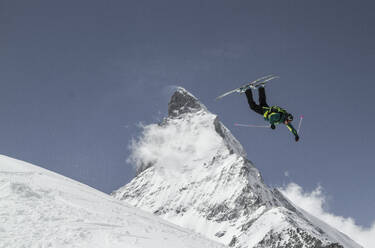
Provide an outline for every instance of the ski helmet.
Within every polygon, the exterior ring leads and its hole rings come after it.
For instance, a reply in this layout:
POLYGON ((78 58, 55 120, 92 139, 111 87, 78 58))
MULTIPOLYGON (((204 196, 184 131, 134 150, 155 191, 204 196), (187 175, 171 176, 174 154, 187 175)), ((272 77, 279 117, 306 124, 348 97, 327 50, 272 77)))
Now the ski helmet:
POLYGON ((293 121, 293 115, 289 113, 287 114, 287 118, 285 118, 289 121, 293 121))

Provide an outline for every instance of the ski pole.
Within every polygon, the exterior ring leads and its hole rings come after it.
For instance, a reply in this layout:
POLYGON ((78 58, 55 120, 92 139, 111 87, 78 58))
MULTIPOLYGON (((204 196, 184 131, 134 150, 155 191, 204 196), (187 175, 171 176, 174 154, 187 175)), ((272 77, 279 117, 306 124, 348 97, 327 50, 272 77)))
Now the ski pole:
POLYGON ((302 114, 300 117, 299 125, 298 126, 297 133, 301 132, 300 131, 300 130, 304 116, 302 114))
POLYGON ((237 126, 246 127, 263 128, 268 128, 271 126, 267 125, 268 126, 258 125, 244 124, 240 124, 236 123, 233 125, 237 126))

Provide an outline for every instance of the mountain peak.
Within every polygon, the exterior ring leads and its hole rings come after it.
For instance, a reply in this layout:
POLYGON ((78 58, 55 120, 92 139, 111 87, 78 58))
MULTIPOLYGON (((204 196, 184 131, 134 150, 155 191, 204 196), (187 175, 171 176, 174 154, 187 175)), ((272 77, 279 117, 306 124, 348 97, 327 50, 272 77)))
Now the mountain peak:
POLYGON ((206 107, 193 95, 185 89, 181 87, 178 87, 174 94, 173 94, 169 103, 168 104, 168 117, 176 117, 185 113, 194 112, 198 111, 202 109, 206 109, 206 107))
POLYGON ((132 151, 130 159, 138 169, 137 176, 128 184, 113 193, 113 196, 134 206, 153 213, 176 224, 195 231, 211 239, 236 248, 297 247, 356 248, 360 247, 341 233, 317 222, 296 208, 279 192, 268 187, 263 181, 259 171, 247 158, 242 145, 220 121, 218 117, 210 112, 196 97, 183 88, 177 88, 168 105, 168 117, 160 124, 152 124, 145 126, 141 137, 132 144, 132 151))
MULTIPOLYGON (((168 117, 163 119, 161 123, 144 126, 142 135, 132 143, 131 148, 132 152, 128 160, 135 166, 138 175, 150 167, 155 167, 157 171, 161 173, 170 172, 178 172, 186 175, 190 170, 195 171, 199 168, 202 168, 211 163, 214 158, 228 154, 236 154, 245 158, 246 153, 238 140, 234 138, 230 131, 220 122, 218 116, 212 113, 194 96, 189 92, 183 88, 179 87, 172 96, 168 106, 168 117)), ((172 180, 169 176, 165 180, 172 180)))

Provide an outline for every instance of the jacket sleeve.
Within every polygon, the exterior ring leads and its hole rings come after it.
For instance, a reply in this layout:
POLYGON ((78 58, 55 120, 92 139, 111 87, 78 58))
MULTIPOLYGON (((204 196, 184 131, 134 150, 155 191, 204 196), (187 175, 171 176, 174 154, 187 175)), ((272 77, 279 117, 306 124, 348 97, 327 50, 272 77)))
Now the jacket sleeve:
POLYGON ((295 137, 298 137, 298 134, 295 128, 290 124, 290 123, 286 125, 290 132, 292 132, 295 137))

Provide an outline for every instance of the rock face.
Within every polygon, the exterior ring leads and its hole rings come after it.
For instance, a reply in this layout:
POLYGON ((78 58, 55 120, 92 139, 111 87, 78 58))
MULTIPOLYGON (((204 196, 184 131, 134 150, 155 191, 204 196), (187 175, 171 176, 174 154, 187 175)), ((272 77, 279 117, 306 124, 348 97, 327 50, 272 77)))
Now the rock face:
POLYGON ((241 145, 215 115, 211 113, 192 95, 180 87, 173 95, 169 104, 168 116, 162 123, 146 126, 142 136, 133 143, 132 161, 139 169, 139 174, 128 184, 113 193, 113 196, 134 206, 150 212, 183 227, 193 230, 209 238, 229 246, 238 248, 251 247, 328 247, 332 248, 351 247, 361 247, 348 237, 305 212, 296 208, 276 189, 272 189, 265 185, 258 170, 246 157, 246 153, 241 145))
POLYGON ((181 115, 185 113, 190 113, 198 111, 202 109, 206 109, 195 97, 188 92, 182 88, 180 88, 172 95, 171 100, 168 105, 168 116, 171 117, 176 117, 181 115))

